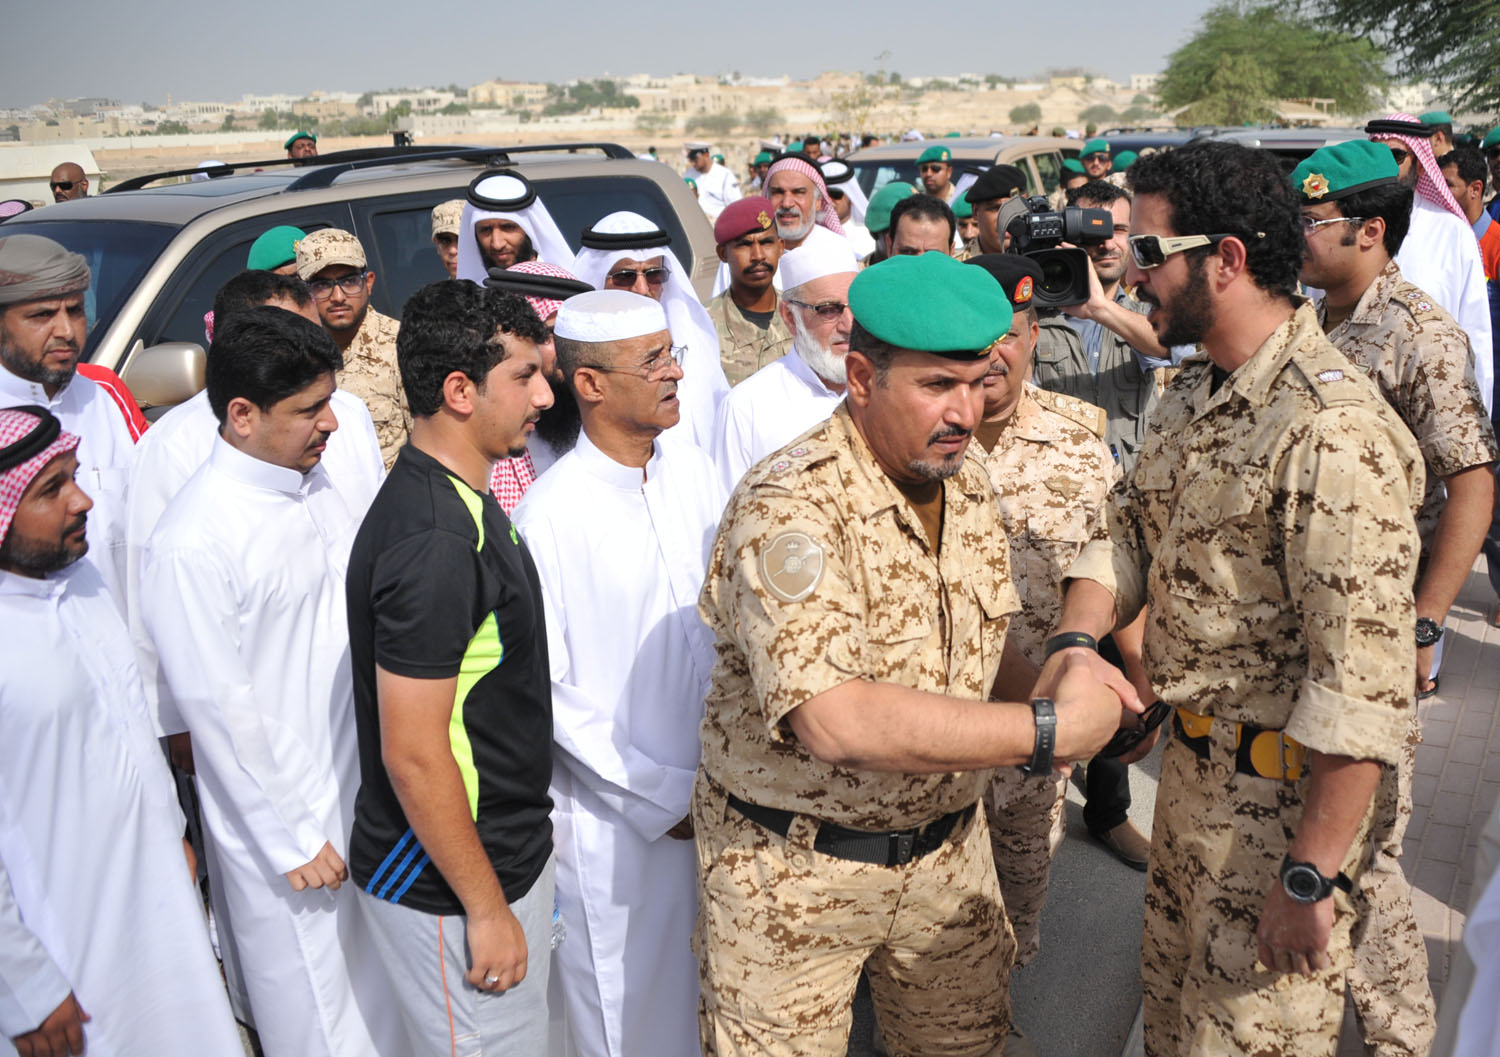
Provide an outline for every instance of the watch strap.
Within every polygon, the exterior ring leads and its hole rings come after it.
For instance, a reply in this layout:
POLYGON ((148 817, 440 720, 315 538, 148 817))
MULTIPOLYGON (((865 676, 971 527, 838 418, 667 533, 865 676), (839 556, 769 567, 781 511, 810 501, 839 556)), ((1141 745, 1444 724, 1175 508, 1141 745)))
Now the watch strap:
POLYGON ((1093 637, 1083 632, 1062 632, 1051 637, 1045 642, 1044 659, 1064 649, 1079 647, 1098 652, 1098 641, 1093 637))
POLYGON ((1035 727, 1035 738, 1033 754, 1030 763, 1022 766, 1022 771, 1031 776, 1046 775, 1052 772, 1056 735, 1056 716, 1054 702, 1049 698, 1039 697, 1031 701, 1035 727))

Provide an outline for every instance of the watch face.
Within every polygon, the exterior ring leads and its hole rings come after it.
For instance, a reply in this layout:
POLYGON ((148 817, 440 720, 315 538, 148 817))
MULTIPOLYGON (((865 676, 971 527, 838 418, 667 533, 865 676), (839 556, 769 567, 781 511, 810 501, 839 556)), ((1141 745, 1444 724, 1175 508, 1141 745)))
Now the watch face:
POLYGON ((1302 902, 1316 902, 1322 887, 1322 878, 1316 871, 1303 866, 1294 866, 1287 869, 1283 876, 1283 883, 1286 890, 1293 899, 1302 902))

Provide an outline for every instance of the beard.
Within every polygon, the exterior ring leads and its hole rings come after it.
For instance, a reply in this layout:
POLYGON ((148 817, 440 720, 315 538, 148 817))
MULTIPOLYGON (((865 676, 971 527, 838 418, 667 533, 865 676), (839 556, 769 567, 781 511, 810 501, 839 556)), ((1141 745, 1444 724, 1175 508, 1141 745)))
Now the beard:
POLYGON ((1155 305, 1167 314, 1166 324, 1156 337, 1163 346, 1193 345, 1201 343, 1206 332, 1213 327, 1216 320, 1215 307, 1208 294, 1206 271, 1206 257, 1190 263, 1188 284, 1173 297, 1171 307, 1163 306, 1151 291, 1137 290, 1137 298, 1149 304, 1155 305))
MULTIPOLYGON (((966 451, 962 451, 943 457, 935 461, 916 459, 909 462, 906 469, 915 476, 927 481, 941 481, 956 475, 962 467, 966 451)), ((952 437, 968 436, 973 432, 954 425, 940 430, 931 436, 929 444, 952 437)))
POLYGON ((778 236, 784 240, 796 242, 806 238, 811 231, 816 222, 816 214, 803 218, 799 210, 793 210, 797 217, 796 226, 779 210, 776 216, 776 225, 778 236))
POLYGON ((508 268, 517 263, 527 262, 537 259, 537 254, 529 236, 524 234, 522 240, 515 252, 515 258, 511 265, 503 265, 497 264, 483 244, 479 243, 480 255, 486 269, 495 268, 508 268))
POLYGON ((820 343, 803 321, 800 309, 793 313, 795 328, 793 348, 813 372, 827 384, 842 386, 847 385, 847 365, 844 358, 834 353, 829 345, 820 343))
POLYGON ((60 388, 68 384, 74 376, 81 354, 78 344, 71 342, 67 344, 75 354, 74 364, 70 367, 47 368, 39 361, 34 362, 26 358, 20 350, 5 339, 4 334, 0 331, 0 363, 12 373, 26 380, 43 386, 60 388))
POLYGON ((548 382, 554 398, 552 406, 541 413, 536 422, 536 434, 561 455, 575 446, 581 427, 581 417, 576 400, 567 384, 549 377, 548 382))
MULTIPOLYGON (((0 566, 26 576, 39 578, 68 567, 83 557, 88 551, 87 537, 78 545, 70 544, 63 538, 48 542, 37 541, 9 534, 0 545, 0 566)), ((64 535, 70 535, 86 525, 86 515, 80 515, 66 527, 64 535)))

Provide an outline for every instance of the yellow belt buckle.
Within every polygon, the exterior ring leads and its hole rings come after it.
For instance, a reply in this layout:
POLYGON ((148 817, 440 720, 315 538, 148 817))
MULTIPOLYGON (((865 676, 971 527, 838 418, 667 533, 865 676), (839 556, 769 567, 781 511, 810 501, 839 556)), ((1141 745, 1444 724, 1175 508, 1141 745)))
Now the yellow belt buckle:
POLYGON ((1179 707, 1176 711, 1184 733, 1189 738, 1200 738, 1209 734, 1214 717, 1204 716, 1179 707))
POLYGON ((1278 745, 1283 781, 1298 781, 1304 772, 1306 748, 1294 739, 1288 737, 1282 732, 1278 732, 1278 745))

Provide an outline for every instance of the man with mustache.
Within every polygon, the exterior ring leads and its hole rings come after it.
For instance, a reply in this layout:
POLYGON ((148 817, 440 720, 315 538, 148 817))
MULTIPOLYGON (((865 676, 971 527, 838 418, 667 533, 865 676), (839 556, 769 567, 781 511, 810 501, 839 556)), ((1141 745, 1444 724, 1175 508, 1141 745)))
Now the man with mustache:
POLYGON ((610 1057, 647 1052, 666 1057, 697 1057, 697 969, 690 943, 696 905, 694 852, 687 809, 699 755, 698 729, 714 656, 712 637, 695 610, 709 548, 726 495, 705 452, 669 430, 680 415, 675 389, 683 374, 661 304, 636 293, 611 290, 579 294, 559 309, 555 336, 558 364, 576 398, 583 425, 576 446, 527 492, 514 517, 536 563, 545 598, 552 687, 558 904, 569 932, 554 956, 574 1046, 581 1057, 610 1057))
POLYGON ((207 394, 220 428, 209 458, 168 503, 142 552, 140 614, 156 648, 159 667, 190 735, 209 853, 218 861, 222 897, 261 1046, 268 1055, 359 1055, 399 1053, 388 987, 350 891, 343 891, 348 829, 359 785, 344 587, 348 551, 368 494, 325 472, 321 457, 339 423, 331 403, 342 359, 325 330, 293 312, 267 305, 242 310, 219 321, 207 365, 207 394))
POLYGON ((844 238, 844 232, 818 167, 799 153, 782 155, 768 167, 765 195, 773 205, 777 231, 788 251, 797 248, 807 241, 825 241, 834 236, 844 238))
POLYGON ((774 210, 769 200, 759 195, 739 200, 724 210, 713 226, 718 256, 728 267, 729 287, 705 306, 719 336, 721 360, 727 381, 733 387, 785 353, 793 337, 778 312, 779 300, 774 282, 783 248, 772 218, 774 210))
POLYGON ((126 611, 126 505, 128 472, 133 449, 132 437, 116 404, 101 385, 77 373, 88 332, 84 298, 92 277, 86 259, 48 238, 27 234, 0 237, 0 405, 32 405, 47 408, 79 442, 77 479, 94 503, 90 521, 90 552, 86 560, 94 564, 123 616, 126 611))

